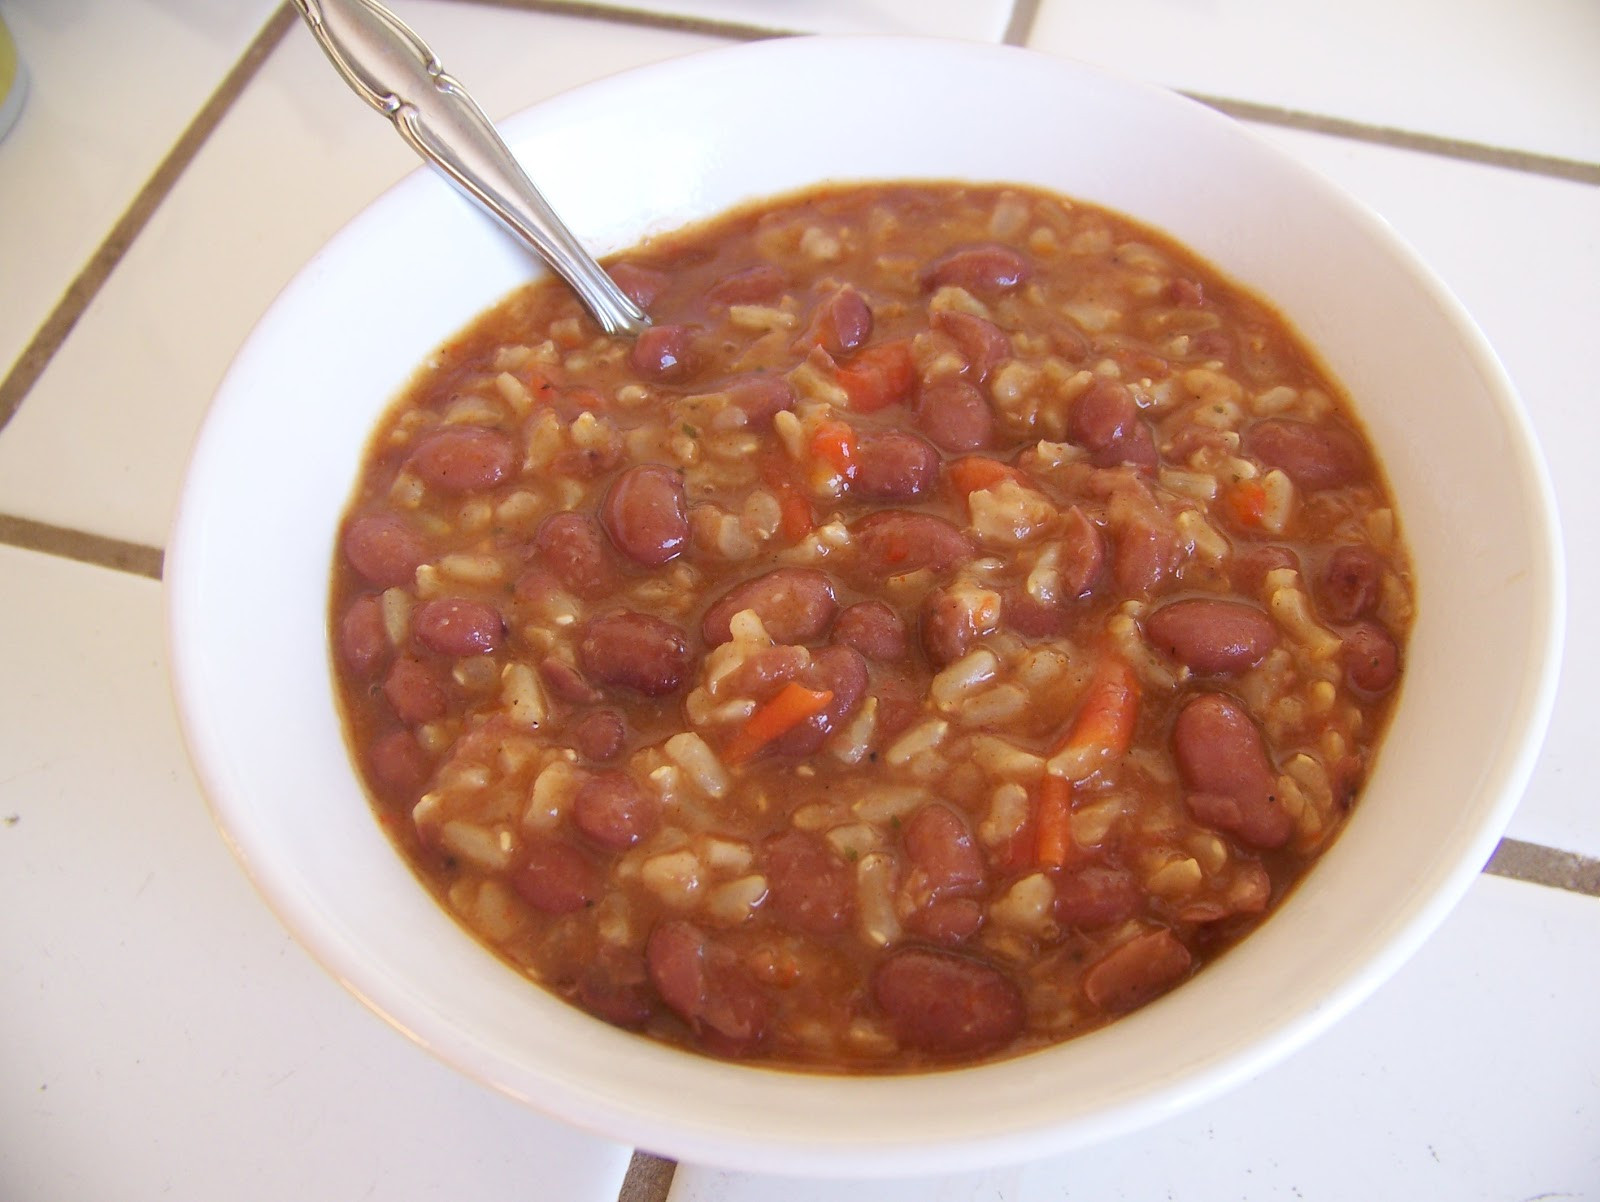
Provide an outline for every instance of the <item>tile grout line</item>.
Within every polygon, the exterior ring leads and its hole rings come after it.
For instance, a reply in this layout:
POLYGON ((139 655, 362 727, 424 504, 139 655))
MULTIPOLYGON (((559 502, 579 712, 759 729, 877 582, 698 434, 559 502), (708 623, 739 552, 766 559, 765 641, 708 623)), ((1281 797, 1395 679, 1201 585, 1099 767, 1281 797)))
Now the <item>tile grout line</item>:
POLYGON ((1503 837, 1483 871, 1488 874, 1600 898, 1600 859, 1514 839, 1503 837))
POLYGON ((162 577, 164 554, 162 549, 6 514, 0 514, 0 544, 140 576, 159 581, 162 577))
POLYGON ((1032 34, 1033 28, 1042 0, 1013 0, 1011 15, 1001 40, 1002 44, 1025 48, 1032 34))
POLYGON ((293 23, 295 11, 286 3, 268 20, 137 193, 131 203, 70 284, 5 376, 0 379, 0 431, 8 424, 54 356, 196 154, 293 23))
POLYGON ((1238 120, 1321 134, 1524 173, 1600 186, 1600 164, 1523 151, 1392 127, 1373 125, 1344 118, 1194 92, 1182 92, 1187 97, 1238 120))
POLYGON ((747 24, 722 20, 636 10, 620 5, 574 0, 451 0, 451 2, 549 15, 578 17, 612 23, 662 29, 674 32, 723 37, 731 40, 750 41, 806 35, 801 30, 747 24))
POLYGON ((674 1178, 677 1165, 673 1160, 640 1150, 634 1150, 618 1196, 618 1202, 667 1202, 674 1178))

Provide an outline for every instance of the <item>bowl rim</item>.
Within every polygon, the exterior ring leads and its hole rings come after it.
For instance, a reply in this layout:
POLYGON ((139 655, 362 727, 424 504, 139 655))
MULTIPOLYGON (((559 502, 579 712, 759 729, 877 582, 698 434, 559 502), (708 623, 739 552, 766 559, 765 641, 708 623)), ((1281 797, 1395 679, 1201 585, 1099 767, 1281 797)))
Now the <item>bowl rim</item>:
MULTIPOLYGON (((271 909, 318 962, 375 1013, 457 1069, 560 1120, 686 1160, 756 1171, 787 1171, 812 1176, 872 1176, 957 1170, 1021 1160, 1094 1142, 1161 1120, 1242 1082, 1315 1037, 1377 989, 1439 926, 1486 862, 1527 785, 1554 704, 1565 625, 1565 564, 1553 487, 1526 414, 1502 365, 1461 303, 1383 219, 1248 128, 1173 92, 1092 66, 1022 48, 930 38, 848 34, 718 47, 602 78, 534 105, 500 125, 512 147, 590 105, 704 76, 727 62, 773 65, 836 53, 955 55, 1007 63, 1046 59, 1054 70, 1086 74, 1133 93, 1184 106, 1251 142, 1350 221, 1415 279, 1463 343, 1495 406, 1533 525, 1528 531, 1536 621, 1529 633, 1529 662, 1510 728, 1520 732, 1494 766, 1485 791, 1495 796, 1452 859, 1375 949, 1316 1005, 1281 1017, 1244 1046, 1221 1049, 1205 1061, 1071 1120, 974 1135, 933 1148, 913 1135, 884 1141, 866 1132, 843 1133, 822 1149, 814 1136, 770 1130, 757 1137, 731 1133, 686 1111, 667 1114, 632 1106, 573 1081, 561 1082, 557 1107, 537 1094, 550 1083, 513 1070, 467 1032, 412 999, 364 961, 344 930, 306 895, 296 874, 260 858, 248 839, 249 825, 226 764, 215 755, 210 698, 200 691, 194 657, 202 653, 185 638, 190 616, 207 601, 206 563, 196 548, 208 520, 202 484, 237 378, 278 314, 374 217, 443 186, 419 168, 362 209, 295 275, 244 344, 202 425, 170 533, 164 578, 168 662, 185 745, 220 833, 271 909)), ((851 1088, 892 1096, 885 1084, 908 1078, 859 1078, 851 1088)), ((937 1077, 990 1073, 986 1068, 945 1070, 937 1077)), ((741 1077, 773 1072, 741 1066, 732 1071, 741 1077)))

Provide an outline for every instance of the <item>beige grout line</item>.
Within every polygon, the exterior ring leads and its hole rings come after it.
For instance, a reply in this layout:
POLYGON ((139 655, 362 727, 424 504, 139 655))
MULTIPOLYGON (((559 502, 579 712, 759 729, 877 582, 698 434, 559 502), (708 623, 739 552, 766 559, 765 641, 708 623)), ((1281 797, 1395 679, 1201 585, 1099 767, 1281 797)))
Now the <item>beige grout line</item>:
POLYGON ((270 18, 143 186, 102 243, 91 256, 0 383, 0 431, 10 421, 55 354, 193 158, 294 20, 293 10, 286 4, 270 18))
POLYGON ((1189 92, 1186 96, 1237 119, 1382 145, 1391 148, 1462 160, 1498 168, 1600 186, 1600 164, 1539 154, 1356 121, 1252 102, 1189 92))
POLYGON ((1002 44, 1020 47, 1026 47, 1031 36, 1034 23, 1042 0, 1014 0, 1010 19, 1002 38, 1002 44))
POLYGON ((164 554, 160 548, 120 540, 0 513, 0 545, 7 545, 159 580, 161 579, 164 554))
POLYGON ((618 1197, 618 1202, 666 1202, 675 1175, 676 1165, 673 1161, 642 1151, 634 1151, 618 1197))
POLYGON ((546 14, 577 17, 746 41, 802 35, 802 30, 765 26, 637 10, 618 5, 578 1, 569 3, 558 0, 454 0, 461 3, 546 14))
POLYGON ((1502 840, 1484 870, 1490 874, 1600 898, 1600 859, 1508 838, 1502 840))

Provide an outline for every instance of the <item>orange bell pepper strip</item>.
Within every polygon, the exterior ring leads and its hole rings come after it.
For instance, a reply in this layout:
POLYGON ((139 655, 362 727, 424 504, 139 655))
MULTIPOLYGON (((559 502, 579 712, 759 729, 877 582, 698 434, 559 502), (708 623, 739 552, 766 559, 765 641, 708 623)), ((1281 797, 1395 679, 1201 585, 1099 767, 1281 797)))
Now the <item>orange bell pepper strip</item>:
POLYGON ((854 479, 857 473, 857 438, 854 429, 844 422, 832 419, 821 421, 813 433, 810 446, 812 453, 825 461, 841 476, 848 481, 854 479))
POLYGON ((1139 712, 1140 692, 1138 681, 1131 668, 1116 656, 1107 656, 1097 666, 1085 690, 1081 704, 1068 730, 1047 761, 1048 773, 1070 782, 1083 780, 1105 765, 1126 753, 1131 744, 1139 712))
POLYGON ((1070 827, 1072 784, 1064 779, 1047 773, 1041 780, 1036 800, 1035 813, 1036 842, 1035 861, 1039 867, 1063 867, 1072 859, 1075 848, 1070 827))
POLYGON ((724 763, 736 765, 747 760, 765 746, 809 718, 825 710, 835 696, 831 690, 811 690, 791 681, 753 713, 724 746, 721 753, 724 763))
POLYGON ((948 462, 945 466, 946 476, 955 491, 964 497, 973 492, 991 488, 1009 479, 1025 487, 1031 486, 1026 476, 1017 468, 984 455, 969 455, 948 462))

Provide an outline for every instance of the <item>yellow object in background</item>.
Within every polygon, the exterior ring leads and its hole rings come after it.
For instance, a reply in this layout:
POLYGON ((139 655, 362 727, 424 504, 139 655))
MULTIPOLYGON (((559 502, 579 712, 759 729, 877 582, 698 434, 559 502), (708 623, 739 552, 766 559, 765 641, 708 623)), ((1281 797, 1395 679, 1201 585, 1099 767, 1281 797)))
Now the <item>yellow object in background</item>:
POLYGON ((4 136, 18 117, 22 108, 26 89, 26 76, 17 54, 14 42, 2 19, 0 21, 0 137, 4 136))

